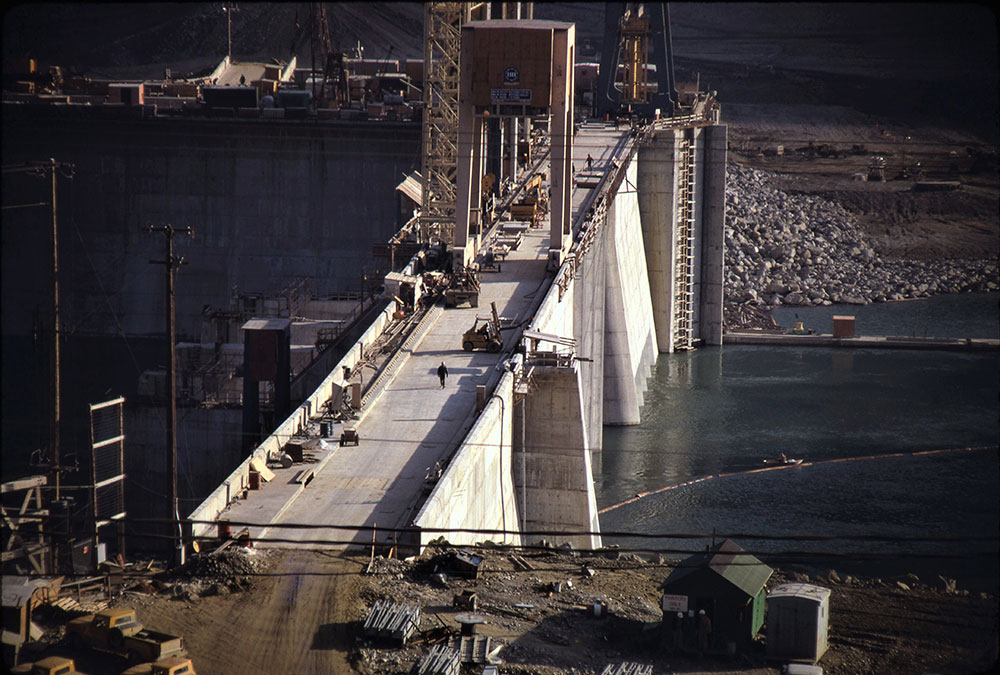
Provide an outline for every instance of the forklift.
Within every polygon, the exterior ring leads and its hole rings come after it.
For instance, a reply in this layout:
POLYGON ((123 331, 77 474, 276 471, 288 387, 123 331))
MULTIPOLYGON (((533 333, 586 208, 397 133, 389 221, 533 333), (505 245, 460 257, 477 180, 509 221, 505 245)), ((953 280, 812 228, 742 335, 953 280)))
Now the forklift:
POLYGON ((462 346, 465 351, 471 351, 485 348, 488 352, 495 353, 501 351, 503 340, 501 334, 500 321, 496 309, 495 302, 491 302, 491 316, 483 319, 477 315, 472 327, 463 334, 462 346))

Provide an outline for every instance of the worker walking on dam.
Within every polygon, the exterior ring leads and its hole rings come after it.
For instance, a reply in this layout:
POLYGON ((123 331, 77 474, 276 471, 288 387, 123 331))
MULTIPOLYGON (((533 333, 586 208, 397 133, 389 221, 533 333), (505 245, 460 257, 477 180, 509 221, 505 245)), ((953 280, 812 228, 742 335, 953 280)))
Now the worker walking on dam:
POLYGON ((445 388, 445 384, 446 378, 448 374, 448 370, 443 360, 437 370, 437 374, 440 382, 440 386, 443 390, 445 388))

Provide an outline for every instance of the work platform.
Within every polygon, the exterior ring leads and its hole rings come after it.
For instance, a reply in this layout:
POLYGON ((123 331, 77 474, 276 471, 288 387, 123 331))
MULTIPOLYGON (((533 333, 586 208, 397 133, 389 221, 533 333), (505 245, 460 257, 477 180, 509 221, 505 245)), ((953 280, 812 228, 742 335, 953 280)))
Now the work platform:
MULTIPOLYGON (((462 351, 461 336, 495 301, 498 313, 523 329, 554 279, 545 271, 549 252, 549 228, 545 225, 522 232, 520 246, 508 253, 499 272, 481 275, 479 307, 444 308, 441 303, 433 307, 405 346, 390 375, 368 396, 358 419, 351 423, 359 435, 358 445, 338 445, 342 424, 333 425, 331 438, 311 441, 313 462, 274 470, 274 478, 232 503, 218 518, 252 525, 249 531, 257 546, 342 548, 371 544, 373 531, 349 529, 360 526, 388 529, 408 526, 440 471, 475 421, 477 385, 491 385, 501 375, 498 365, 510 357, 521 330, 504 330, 504 347, 499 354, 462 351), (444 389, 440 387, 436 371, 442 360, 450 371, 444 389), (294 480, 302 469, 313 469, 309 483, 294 480), (343 529, 307 527, 332 524, 347 527, 343 529), (268 543, 270 538, 288 540, 268 543)), ((572 155, 575 172, 604 173, 616 170, 614 152, 621 152, 629 131, 594 122, 580 127, 572 155), (587 155, 591 156, 591 169, 586 169, 587 155)), ((574 180, 572 211, 573 230, 590 205, 598 180, 578 186, 574 180)), ((380 543, 391 539, 379 533, 380 543)))

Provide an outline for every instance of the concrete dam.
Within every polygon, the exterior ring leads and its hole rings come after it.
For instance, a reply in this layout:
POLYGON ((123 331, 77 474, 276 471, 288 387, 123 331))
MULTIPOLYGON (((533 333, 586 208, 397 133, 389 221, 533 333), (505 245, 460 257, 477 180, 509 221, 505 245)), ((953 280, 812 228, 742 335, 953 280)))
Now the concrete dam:
MULTIPOLYGON (((449 250, 457 267, 480 265, 478 301, 468 308, 433 305, 408 313, 421 282, 415 258, 396 279, 369 276, 365 263, 408 222, 410 207, 393 188, 419 164, 419 125, 389 121, 272 119, 254 108, 252 120, 158 115, 155 106, 5 105, 4 148, 11 165, 52 156, 75 168, 72 183, 57 201, 70 220, 57 244, 67 279, 62 319, 68 333, 105 340, 100 349, 76 349, 73 400, 100 401, 113 370, 120 381, 133 366, 140 385, 112 384, 127 397, 126 420, 129 517, 150 516, 168 473, 162 465, 163 410, 133 402, 158 386, 148 373, 163 365, 163 279, 148 263, 163 255, 160 242, 143 228, 167 224, 196 231, 175 249, 189 263, 176 275, 177 359, 232 361, 220 379, 218 400, 186 399, 179 462, 188 501, 179 509, 185 546, 221 531, 221 520, 248 527, 253 538, 278 545, 345 546, 382 542, 417 548, 442 535, 458 545, 489 539, 509 543, 548 542, 589 549, 602 545, 593 482, 604 426, 638 424, 647 378, 658 353, 721 344, 726 132, 713 97, 694 91, 664 120, 654 111, 619 122, 590 118, 573 107, 573 24, 495 21, 469 29, 511 31, 528 42, 486 40, 461 58, 508 64, 500 73, 508 90, 463 80, 460 150, 459 216, 449 250), (289 327, 302 305, 323 314, 343 290, 385 285, 382 299, 365 307, 363 294, 349 339, 314 362, 283 393, 293 404, 263 413, 264 434, 253 431, 259 392, 250 357, 249 323, 289 327), (529 224, 482 217, 473 188, 486 173, 486 146, 510 156, 489 165, 513 195, 531 185, 550 196, 551 211, 529 224), (496 351, 466 351, 462 335, 493 305, 504 324, 496 351), (520 146, 539 141, 534 160, 519 161, 520 146), (352 416, 335 420, 330 412, 349 398, 352 416), (502 262, 487 265, 483 253, 503 248, 502 262), (441 387, 434 373, 446 362, 449 375, 441 387), (510 53, 477 54, 498 45, 510 53), (486 106, 471 106, 473 95, 485 97, 486 106)), ((12 278, 42 288, 48 271, 33 262, 47 253, 44 212, 5 234, 20 255, 5 255, 4 344, 30 356, 42 295, 13 292, 12 278)), ((278 341, 286 366, 310 346, 286 335, 278 341)), ((81 418, 69 426, 82 438, 87 424, 81 418)), ((34 402, 17 414, 29 418, 34 402)))
MULTIPOLYGON (((389 306, 311 396, 252 453, 188 518, 187 537, 214 537, 219 519, 250 527, 250 535, 284 546, 351 546, 382 542, 416 549, 441 536, 458 545, 490 540, 512 544, 547 542, 587 549, 602 545, 592 478, 594 463, 600 461, 602 426, 638 424, 646 379, 658 353, 721 344, 726 127, 718 123, 717 110, 705 103, 688 118, 657 121, 634 130, 617 130, 612 123, 590 122, 580 126, 572 150, 572 240, 558 269, 550 270, 551 231, 530 228, 496 273, 482 275, 480 305, 491 304, 517 328, 505 332, 500 354, 462 351, 461 334, 474 322, 478 309, 432 307, 367 389, 357 420, 333 424, 326 438, 319 438, 319 412, 326 402, 350 387, 350 375, 394 320, 389 306), (308 447, 315 462, 307 467, 267 470, 272 479, 250 491, 250 476, 291 443, 308 447), (445 388, 439 386, 435 372, 442 361, 450 371, 445 388), (336 443, 346 427, 359 437, 357 445, 336 443)), ((482 234, 484 242, 497 235, 497 227, 482 234)))

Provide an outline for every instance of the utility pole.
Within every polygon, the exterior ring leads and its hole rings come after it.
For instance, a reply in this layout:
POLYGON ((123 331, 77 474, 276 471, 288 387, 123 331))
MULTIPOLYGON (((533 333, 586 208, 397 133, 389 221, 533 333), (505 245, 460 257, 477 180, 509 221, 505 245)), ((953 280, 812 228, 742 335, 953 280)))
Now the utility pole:
POLYGON ((51 281, 52 315, 53 334, 52 340, 51 377, 51 388, 53 395, 51 422, 52 471, 55 479, 55 499, 60 500, 61 451, 60 446, 61 405, 60 356, 60 319, 58 269, 58 225, 57 202, 57 164, 54 158, 50 158, 47 170, 51 179, 52 258, 51 281))
POLYGON ((180 540, 180 517, 178 505, 177 471, 176 418, 175 302, 175 270, 185 263, 182 257, 175 257, 173 251, 173 236, 179 233, 187 234, 193 238, 194 230, 188 227, 176 228, 168 224, 163 226, 146 226, 147 233, 162 232, 165 236, 165 260, 151 260, 150 264, 161 264, 165 266, 166 274, 166 325, 168 354, 167 359, 167 463, 168 485, 168 526, 173 564, 178 565, 183 564, 184 560, 183 544, 180 540))
POLYGON ((61 328, 59 290, 58 233, 58 212, 57 203, 58 193, 57 170, 62 171, 66 177, 72 178, 75 164, 58 162, 51 157, 48 161, 30 162, 23 165, 3 167, 3 173, 27 173, 39 176, 47 176, 51 182, 49 201, 38 202, 5 206, 3 210, 49 206, 51 215, 51 261, 50 282, 51 316, 52 333, 50 347, 50 389, 52 396, 52 403, 50 411, 50 469, 54 483, 56 500, 60 499, 61 441, 60 431, 61 421, 61 353, 60 348, 61 328))
MULTIPOLYGON (((52 157, 48 161, 31 162, 18 166, 3 166, 3 173, 29 173, 38 176, 48 176, 51 182, 49 201, 5 206, 3 210, 18 208, 31 208, 49 205, 51 216, 51 262, 50 279, 51 321, 52 329, 51 334, 49 374, 52 399, 49 418, 50 428, 50 461, 49 466, 50 478, 55 488, 53 501, 58 501, 61 497, 61 436, 60 432, 61 420, 61 345, 61 323, 59 294, 58 233, 58 179, 57 170, 62 171, 66 177, 72 178, 75 164, 58 162, 52 157)), ((58 570, 58 555, 57 548, 54 544, 50 549, 51 570, 58 570)))
POLYGON ((231 16, 233 12, 238 12, 239 10, 238 6, 226 4, 222 6, 222 10, 227 16, 227 57, 231 66, 232 61, 231 56, 231 16))

